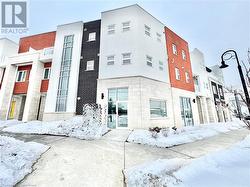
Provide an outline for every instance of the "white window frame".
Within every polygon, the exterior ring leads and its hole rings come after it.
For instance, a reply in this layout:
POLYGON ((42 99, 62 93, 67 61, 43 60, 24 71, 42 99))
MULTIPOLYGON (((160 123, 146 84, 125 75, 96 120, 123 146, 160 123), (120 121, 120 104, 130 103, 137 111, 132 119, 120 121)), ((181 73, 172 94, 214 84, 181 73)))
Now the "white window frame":
POLYGON ((179 68, 175 67, 175 76, 176 80, 180 80, 181 79, 180 72, 179 68))
POLYGON ((50 78, 51 68, 49 67, 47 68, 44 68, 43 76, 43 80, 49 80, 50 78), (45 72, 48 68, 49 71, 48 74, 48 78, 45 78, 45 72))
POLYGON ((152 67, 153 67, 153 58, 151 56, 147 55, 146 56, 146 62, 147 66, 152 67))
POLYGON ((127 53, 122 53, 122 63, 123 65, 130 64, 131 64, 131 53, 129 52, 127 53))
POLYGON ((190 83, 190 76, 188 72, 185 72, 186 83, 190 83))
POLYGON ((177 48, 176 44, 172 43, 172 50, 173 54, 177 55, 178 54, 177 49, 177 48))
POLYGON ((25 82, 26 80, 26 78, 27 70, 21 70, 17 72, 16 82, 25 82), (21 80, 18 80, 19 74, 19 73, 23 73, 22 74, 21 80))
POLYGON ((144 25, 145 33, 147 36, 151 36, 151 28, 147 25, 146 24, 144 25))
POLYGON ((107 26, 107 31, 108 29, 107 33, 110 34, 108 35, 115 34, 115 24, 111 24, 107 26))
POLYGON ((186 51, 182 49, 182 59, 186 61, 186 57, 187 59, 186 55, 186 51))
POLYGON ((122 25, 122 31, 125 32, 129 31, 130 29, 130 21, 125 21, 127 22, 123 22, 122 25))
POLYGON ((90 32, 88 36, 88 40, 89 42, 92 41, 96 41, 96 32, 90 32))
POLYGON ((161 42, 162 35, 157 32, 156 35, 157 37, 157 41, 160 42, 161 42))
POLYGON ((90 60, 86 62, 86 70, 84 71, 93 71, 94 69, 94 60, 90 60), (91 64, 90 65, 90 63, 91 63, 91 64))
POLYGON ((115 55, 111 55, 107 56, 107 65, 114 65, 115 61, 115 55))
POLYGON ((167 118, 168 116, 167 101, 167 100, 156 99, 150 98, 149 103, 150 115, 150 119, 158 119, 167 118), (151 108, 151 101, 158 102, 164 102, 165 108, 165 110, 166 116, 152 116, 151 111, 153 108, 151 108))

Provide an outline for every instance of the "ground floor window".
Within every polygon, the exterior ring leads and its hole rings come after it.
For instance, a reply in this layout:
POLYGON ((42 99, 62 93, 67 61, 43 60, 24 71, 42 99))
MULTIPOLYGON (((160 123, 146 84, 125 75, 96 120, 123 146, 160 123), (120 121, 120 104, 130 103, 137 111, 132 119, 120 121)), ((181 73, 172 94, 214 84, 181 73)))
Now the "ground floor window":
POLYGON ((128 125, 128 88, 112 88, 108 90, 108 127, 111 128, 127 127, 128 125))
POLYGON ((191 100, 190 98, 182 97, 180 97, 180 101, 181 113, 183 124, 185 126, 189 126, 193 125, 193 117, 192 113, 191 100))
POLYGON ((167 117, 167 112, 166 101, 164 100, 160 100, 150 99, 150 117, 153 118, 163 117, 167 117))

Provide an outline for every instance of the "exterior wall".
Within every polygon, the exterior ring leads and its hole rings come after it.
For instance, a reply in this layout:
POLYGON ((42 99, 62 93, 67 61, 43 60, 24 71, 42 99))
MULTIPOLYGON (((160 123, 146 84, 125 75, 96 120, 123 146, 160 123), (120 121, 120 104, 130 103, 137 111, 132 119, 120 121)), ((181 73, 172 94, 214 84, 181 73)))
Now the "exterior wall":
POLYGON ((135 76, 142 76, 164 82, 169 83, 166 47, 164 39, 164 25, 148 13, 138 5, 134 5, 126 7, 118 9, 102 12, 101 20, 101 31, 100 54, 99 79, 113 78, 135 76), (131 64, 122 64, 122 53, 131 53, 131 64), (128 21, 130 22, 130 30, 125 32, 122 29, 122 23, 128 21), (115 59, 114 65, 107 65, 107 56, 114 55, 115 59), (108 25, 111 25, 115 23, 115 34, 108 34, 108 25), (146 58, 146 54, 152 57, 153 66, 151 67, 147 65, 146 58), (151 36, 145 35, 145 24, 151 28, 151 36), (163 71, 159 70, 159 61, 163 61, 163 71), (161 34, 161 42, 157 41, 156 33, 161 34))
POLYGON ((89 22, 84 24, 83 38, 82 42, 81 57, 79 73, 78 85, 77 100, 76 110, 76 114, 82 114, 82 108, 84 104, 89 103, 96 103, 97 82, 99 69, 99 59, 100 39, 100 35, 101 19, 96 21, 89 22), (86 71, 86 65, 88 60, 94 60, 94 70, 92 71, 86 71), (97 33, 96 34, 96 40, 94 41, 88 41, 89 39, 89 33, 93 32, 97 33))
POLYGON ((128 87, 128 129, 139 128, 146 128, 158 126, 161 127, 165 127, 169 126, 170 127, 174 126, 172 105, 171 100, 171 89, 169 84, 163 82, 157 81, 143 77, 129 77, 125 78, 105 79, 98 79, 97 102, 103 106, 108 106, 108 88, 115 88, 128 87), (158 99, 167 101, 167 117, 163 118, 151 119, 150 116, 150 107, 149 103, 150 99, 158 99), (100 96, 104 93, 104 99, 100 96))
MULTIPOLYGON (((44 92, 42 93, 47 92, 49 83, 49 79, 42 79, 41 84, 40 92, 44 92)), ((48 63, 44 63, 44 68, 48 68, 52 66, 50 65, 53 63, 49 62, 48 63)))
POLYGON ((18 44, 17 44, 11 40, 10 40, 6 38, 0 38, 0 67, 6 67, 6 64, 8 56, 17 54, 18 50, 18 44))
POLYGON ((77 91, 78 81, 79 69, 81 53, 82 40, 83 28, 83 22, 76 22, 71 24, 61 25, 57 27, 55 43, 54 48, 54 55, 53 55, 51 71, 50 82, 48 89, 47 96, 44 113, 43 119, 46 120, 57 119, 61 119, 62 116, 66 117, 67 115, 71 116, 75 114, 76 106, 77 91), (70 74, 68 90, 67 103, 66 111, 62 113, 55 112, 58 87, 60 70, 61 66, 61 62, 63 47, 64 37, 68 35, 74 35, 74 36, 71 67, 70 74))
POLYGON ((191 102, 192 110, 194 125, 197 124, 199 124, 199 118, 198 109, 196 101, 196 99, 195 102, 194 104, 193 100, 197 98, 195 96, 194 92, 187 91, 182 89, 174 88, 172 86, 172 102, 174 114, 175 121, 175 125, 178 127, 183 127, 182 119, 181 115, 180 98, 181 97, 185 97, 190 98, 191 102))
POLYGON ((40 50, 45 48, 54 46, 55 39, 56 33, 55 31, 51 32, 45 33, 29 36, 21 38, 19 44, 19 48, 18 53, 23 53, 28 52, 30 48, 34 49, 35 50, 40 50))
POLYGON ((189 91, 194 92, 194 84, 192 78, 192 76, 193 78, 191 65, 189 52, 188 43, 171 30, 165 26, 166 44, 168 57, 169 75, 170 77, 171 87, 177 88, 189 91), (176 77, 175 72, 175 68, 178 68, 180 72, 180 80, 177 80, 176 77), (175 44, 177 48, 177 55, 173 54, 172 45, 173 44, 175 44), (189 73, 190 82, 188 84, 186 81, 185 71, 189 73), (182 50, 184 50, 186 55, 186 60, 182 60, 182 50))
POLYGON ((32 65, 27 65, 23 66, 19 66, 18 68, 18 71, 26 71, 26 75, 25 80, 24 82, 15 82, 13 94, 26 94, 28 89, 29 83, 30 72, 32 67, 32 65))

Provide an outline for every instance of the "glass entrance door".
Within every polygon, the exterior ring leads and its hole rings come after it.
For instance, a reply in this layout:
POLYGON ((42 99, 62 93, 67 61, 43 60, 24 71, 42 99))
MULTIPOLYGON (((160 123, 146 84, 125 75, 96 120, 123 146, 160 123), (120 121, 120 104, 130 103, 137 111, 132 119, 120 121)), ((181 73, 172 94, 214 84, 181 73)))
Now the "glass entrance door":
POLYGON ((192 111, 191 102, 190 98, 182 97, 180 97, 180 103, 181 111, 182 121, 184 126, 192 126, 193 124, 193 118, 192 111))
POLYGON ((128 126, 128 89, 126 88, 113 88, 108 90, 108 127, 111 128, 123 128, 128 126))

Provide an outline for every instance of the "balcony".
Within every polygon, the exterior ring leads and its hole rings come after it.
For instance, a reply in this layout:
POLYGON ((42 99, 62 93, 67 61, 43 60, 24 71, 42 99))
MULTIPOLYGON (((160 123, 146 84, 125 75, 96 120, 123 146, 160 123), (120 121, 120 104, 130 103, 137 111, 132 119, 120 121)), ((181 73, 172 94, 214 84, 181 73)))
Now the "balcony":
POLYGON ((40 61, 44 62, 48 62, 52 61, 53 55, 54 47, 48 47, 50 48, 45 48, 43 49, 41 54, 40 55, 40 61))

